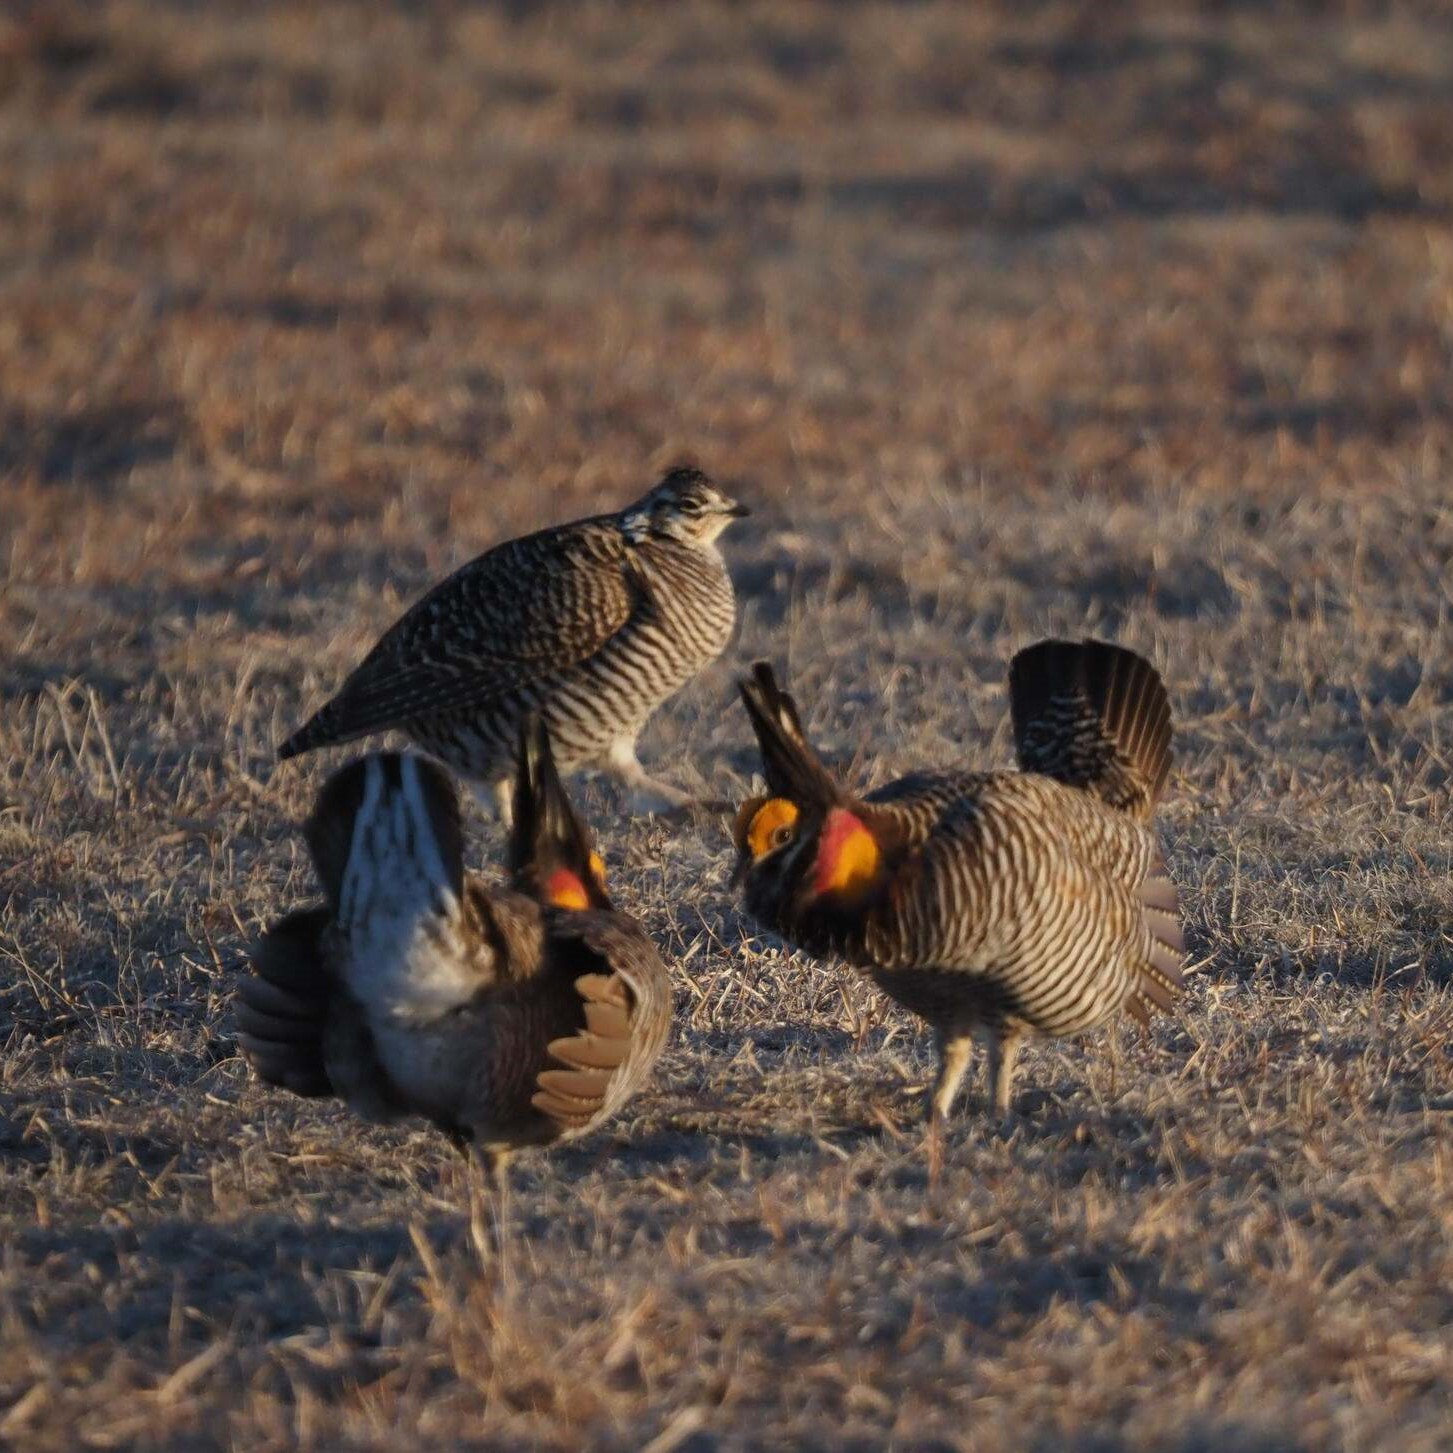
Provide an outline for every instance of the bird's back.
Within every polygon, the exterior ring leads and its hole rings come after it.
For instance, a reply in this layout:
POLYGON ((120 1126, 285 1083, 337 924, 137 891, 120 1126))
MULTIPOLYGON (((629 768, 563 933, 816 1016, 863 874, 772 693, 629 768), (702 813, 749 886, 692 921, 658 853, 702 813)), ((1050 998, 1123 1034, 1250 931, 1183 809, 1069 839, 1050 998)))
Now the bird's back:
POLYGON ((329 702, 279 747, 280 758, 398 728, 443 762, 480 780, 497 780, 507 770, 520 725, 531 713, 540 716, 550 730, 562 768, 569 771, 604 759, 624 744, 632 744, 650 714, 725 649, 735 625, 735 604, 730 579, 708 532, 695 541, 687 534, 654 533, 626 512, 559 525, 494 547, 433 588, 387 631, 329 702))
MULTIPOLYGON (((522 698, 530 687, 591 657, 627 623, 640 604, 640 589, 627 567, 628 547, 609 515, 557 526, 500 544, 465 565, 430 590, 384 633, 330 702, 279 747, 281 759, 418 720, 461 711, 479 715, 522 698)), ((507 754, 514 737, 503 732, 498 749, 507 754)))
POLYGON ((898 996, 927 992, 894 976, 929 974, 937 998, 950 1000, 955 992, 983 997, 987 1008, 1022 1019, 1043 1032, 1061 1034, 1093 1025, 1122 1004, 1138 971, 1142 910, 1137 893, 1157 853, 1153 839, 1143 827, 1077 790, 1036 775, 1005 773, 982 776, 940 819, 899 868, 892 885, 843 948, 898 996), (953 986, 932 980, 932 975, 948 975, 953 986))

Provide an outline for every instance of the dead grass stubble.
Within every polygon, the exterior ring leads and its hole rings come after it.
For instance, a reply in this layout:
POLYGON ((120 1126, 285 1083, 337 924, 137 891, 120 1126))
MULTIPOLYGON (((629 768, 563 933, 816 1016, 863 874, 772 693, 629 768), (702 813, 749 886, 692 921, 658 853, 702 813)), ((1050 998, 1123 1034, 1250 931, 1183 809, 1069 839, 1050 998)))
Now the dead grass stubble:
MULTIPOLYGON (((95 7, 57 27, 0 31, 0 1437, 20 1447, 487 1447, 1434 1450, 1450 1439, 1449 1033, 1453 858, 1449 828, 1450 385, 1449 52, 1432 8, 1368 15, 1128 7, 1088 31, 1067 7, 681 6, 666 20, 589 2, 569 12, 437 7, 428 17, 340 8, 95 7), (233 966, 255 927, 311 890, 294 827, 331 758, 273 773, 272 747, 424 585, 498 537, 625 499, 656 460, 689 446, 759 508, 726 546, 743 598, 739 645, 652 726, 643 754, 688 787, 742 793, 754 764, 731 675, 757 654, 786 665, 823 743, 873 783, 913 765, 1008 761, 1004 663, 1045 631, 1112 634, 1161 664, 1178 714, 1178 770, 1164 825, 1200 968, 1178 1019, 1026 1052, 1022 1125, 997 1139, 971 1104, 955 1120, 940 1197, 927 1198, 915 1093, 931 1070, 924 1035, 862 984, 750 933, 726 894, 726 829, 629 822, 604 787, 584 792, 618 890, 679 966, 679 1032, 655 1084, 606 1135, 521 1166, 509 1268, 483 1255, 483 1206, 436 1136, 378 1129, 249 1084, 228 1033, 233 966)), ((497 846, 476 814, 474 857, 497 846)))

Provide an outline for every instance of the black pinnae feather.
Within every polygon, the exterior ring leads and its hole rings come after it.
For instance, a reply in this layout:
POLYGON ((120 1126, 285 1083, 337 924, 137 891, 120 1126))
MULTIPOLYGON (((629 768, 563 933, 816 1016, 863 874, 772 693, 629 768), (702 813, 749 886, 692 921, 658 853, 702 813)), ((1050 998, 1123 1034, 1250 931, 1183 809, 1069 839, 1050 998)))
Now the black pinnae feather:
MULTIPOLYGON (((518 742, 513 824, 508 847, 508 867, 516 881, 536 892, 549 871, 562 866, 578 877, 593 899, 599 887, 590 864, 592 848, 591 838, 568 798, 555 763, 547 728, 537 715, 531 714, 522 725, 518 742)), ((599 906, 609 906, 602 891, 599 906)))
POLYGON ((741 695, 758 741, 768 787, 773 795, 787 798, 803 806, 827 809, 840 802, 842 793, 806 739, 795 703, 779 686, 768 662, 755 663, 751 677, 740 682, 741 695))

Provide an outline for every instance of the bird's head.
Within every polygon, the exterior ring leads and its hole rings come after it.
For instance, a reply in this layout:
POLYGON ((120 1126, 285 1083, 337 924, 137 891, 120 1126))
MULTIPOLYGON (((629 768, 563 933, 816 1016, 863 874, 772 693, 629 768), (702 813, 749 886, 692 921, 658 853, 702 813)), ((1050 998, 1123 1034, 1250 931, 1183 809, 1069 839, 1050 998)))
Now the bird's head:
POLYGON ((770 795, 747 800, 738 812, 732 837, 738 854, 734 882, 744 885, 748 907, 760 916, 782 919, 818 909, 833 913, 854 910, 884 879, 887 854, 873 812, 843 791, 808 743, 795 700, 780 688, 770 667, 759 662, 750 678, 742 683, 741 694, 759 743, 770 795))
POLYGON ((750 513, 746 507, 716 487, 705 473, 693 467, 679 466, 669 470, 653 489, 622 513, 622 529, 629 538, 638 543, 652 537, 673 539, 685 544, 697 546, 710 546, 731 522, 750 513))
POLYGON ((780 910, 803 911, 816 907, 851 911, 881 880, 885 854, 873 825, 848 806, 836 806, 826 810, 807 808, 782 797, 757 797, 747 800, 738 811, 733 833, 737 856, 733 885, 745 885, 750 902, 776 904, 780 910))

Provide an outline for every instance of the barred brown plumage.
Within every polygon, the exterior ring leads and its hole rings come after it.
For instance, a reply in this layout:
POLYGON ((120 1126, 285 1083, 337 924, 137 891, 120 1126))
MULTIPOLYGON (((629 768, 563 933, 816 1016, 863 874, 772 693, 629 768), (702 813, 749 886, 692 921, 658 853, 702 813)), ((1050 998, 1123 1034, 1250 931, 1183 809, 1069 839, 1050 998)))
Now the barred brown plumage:
POLYGON ((724 650, 736 625, 732 583, 714 542, 732 520, 748 512, 694 468, 671 469, 654 489, 623 511, 561 525, 501 544, 465 565, 423 597, 389 629, 331 700, 278 748, 281 759, 392 728, 399 730, 442 763, 493 786, 502 818, 509 819, 511 756, 521 720, 533 712, 545 721, 561 771, 597 766, 613 772, 632 789, 635 810, 660 811, 688 803, 682 792, 648 776, 636 757, 636 738, 653 712, 724 650))
POLYGON ((531 718, 519 741, 514 822, 509 851, 512 887, 496 888, 465 870, 457 791, 443 770, 417 757, 378 753, 352 763, 330 778, 304 831, 327 902, 290 914, 261 937, 237 994, 238 1042, 259 1078, 302 1095, 336 1095, 369 1119, 422 1115, 499 1167, 516 1146, 543 1144, 592 1129, 615 1111, 643 1084, 667 1039, 671 1012, 670 976, 649 938, 633 919, 613 909, 588 834, 564 794, 543 725, 531 718))
POLYGON ((987 1034, 993 1107, 1007 1114, 1018 1046, 1026 1033, 1063 1036, 1093 1028, 1123 1008, 1144 1023, 1154 1008, 1169 1009, 1182 983, 1183 946, 1175 890, 1150 819, 1170 768, 1170 710, 1163 686, 1151 665, 1123 648, 1090 640, 1042 642, 1017 654, 1010 668, 1011 705, 1020 772, 914 774, 860 798, 843 789, 808 744, 796 706, 763 663, 741 687, 759 744, 771 797, 751 799, 740 810, 734 835, 746 907, 757 920, 811 953, 841 955, 934 1028, 941 1062, 930 1106, 935 1128, 952 1105, 976 1030, 987 1034))

